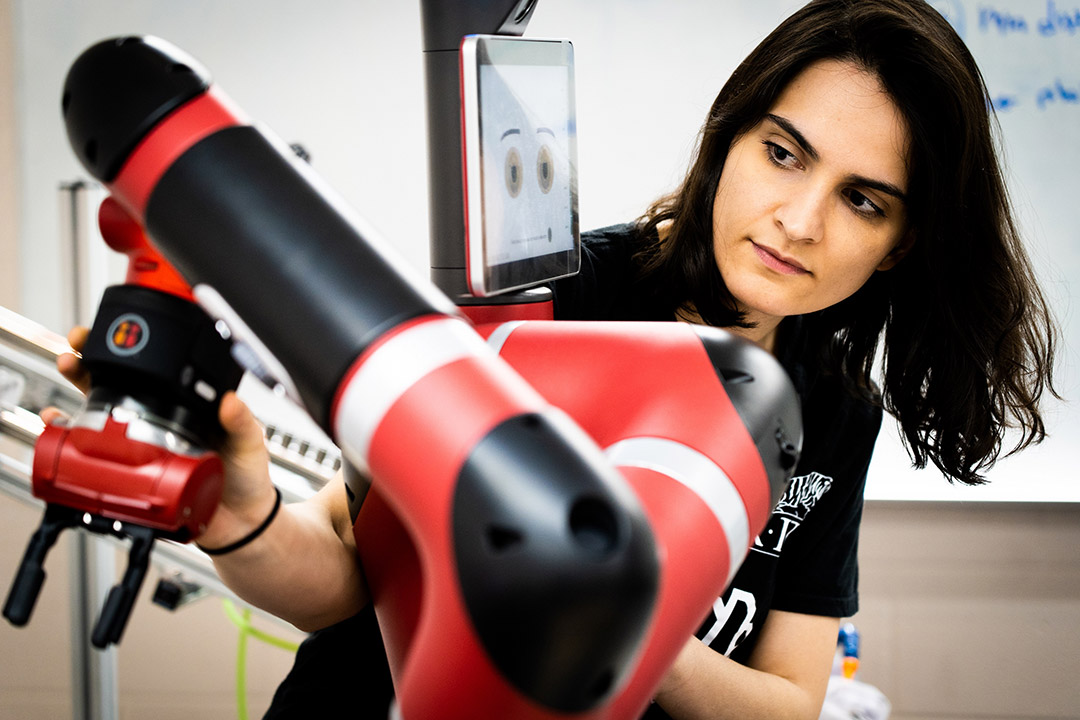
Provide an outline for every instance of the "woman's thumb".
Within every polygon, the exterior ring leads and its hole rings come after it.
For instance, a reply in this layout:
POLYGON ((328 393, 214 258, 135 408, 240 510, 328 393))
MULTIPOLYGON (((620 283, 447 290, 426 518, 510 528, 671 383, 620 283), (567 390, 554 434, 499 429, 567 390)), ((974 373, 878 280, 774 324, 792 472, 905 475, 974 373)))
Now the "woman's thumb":
POLYGON ((239 398, 235 392, 230 391, 222 397, 219 413, 219 420, 226 433, 226 437, 223 450, 236 455, 243 455, 254 451, 263 452, 265 448, 262 428, 248 407, 239 398))

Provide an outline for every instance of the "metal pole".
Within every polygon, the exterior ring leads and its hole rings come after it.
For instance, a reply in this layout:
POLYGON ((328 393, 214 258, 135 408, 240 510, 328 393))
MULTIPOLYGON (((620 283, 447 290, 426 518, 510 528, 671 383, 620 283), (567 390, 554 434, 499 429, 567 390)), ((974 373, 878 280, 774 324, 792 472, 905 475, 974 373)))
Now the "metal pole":
POLYGON ((81 530, 70 534, 72 559, 71 570, 73 719, 78 720, 116 720, 118 716, 118 694, 116 645, 104 650, 95 649, 90 643, 91 632, 106 594, 115 581, 115 548, 110 544, 81 530))
MULTIPOLYGON (((78 531, 71 534, 71 600, 73 719, 78 720, 118 720, 117 656, 115 646, 103 651, 93 648, 90 642, 91 632, 108 590, 115 583, 116 571, 115 548, 99 539, 78 531)), ((82 181, 60 185, 61 254, 66 263, 66 281, 71 289, 65 320, 68 327, 77 324, 89 325, 97 298, 91 298, 92 288, 100 288, 107 279, 92 271, 96 263, 87 261, 105 248, 93 248, 90 244, 104 245, 97 232, 96 217, 97 203, 91 201, 94 194, 100 202, 100 192, 82 181)))

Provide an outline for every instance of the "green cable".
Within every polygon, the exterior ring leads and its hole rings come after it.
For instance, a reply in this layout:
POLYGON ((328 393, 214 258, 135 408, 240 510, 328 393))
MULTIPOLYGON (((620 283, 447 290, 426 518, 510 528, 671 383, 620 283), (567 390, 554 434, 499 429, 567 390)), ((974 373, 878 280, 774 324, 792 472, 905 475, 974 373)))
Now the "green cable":
POLYGON ((229 618, 239 629, 236 666, 236 676, 237 708, 238 720, 248 720, 246 690, 246 675, 247 641, 249 636, 275 647, 296 653, 298 644, 275 636, 258 629, 251 624, 251 608, 244 608, 242 613, 238 610, 233 602, 228 599, 223 599, 223 606, 226 614, 229 618))
MULTIPOLYGON (((237 648, 236 671, 236 699, 238 720, 248 720, 246 692, 246 668, 247 640, 250 634, 247 627, 242 626, 239 633, 237 648)), ((245 608, 243 618, 244 623, 248 623, 250 619, 250 611, 245 608)))

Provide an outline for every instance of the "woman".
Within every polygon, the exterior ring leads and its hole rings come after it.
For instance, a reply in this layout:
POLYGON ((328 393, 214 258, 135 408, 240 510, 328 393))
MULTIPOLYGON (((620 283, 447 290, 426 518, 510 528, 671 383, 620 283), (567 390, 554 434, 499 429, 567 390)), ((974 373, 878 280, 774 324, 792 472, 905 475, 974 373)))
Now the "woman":
POLYGON ((1045 387, 1052 390, 1053 327, 1011 219, 993 143, 987 94, 975 62, 949 25, 925 3, 894 0, 887 2, 813 2, 782 23, 736 70, 711 108, 694 164, 679 191, 655 204, 640 224, 592 244, 588 262, 608 284, 560 294, 560 315, 664 317, 728 327, 778 354, 802 394, 807 438, 793 487, 823 491, 815 505, 777 513, 701 632, 713 648, 747 664, 740 666, 701 644, 691 641, 662 685, 657 702, 674 717, 817 717, 823 696, 839 618, 856 612, 856 546, 863 484, 883 408, 895 414, 916 466, 932 462, 951 480, 974 484, 999 455, 1006 426, 1020 428, 1018 450, 1045 435, 1037 403, 1045 387), (881 394, 869 380, 880 339, 884 338, 881 394), (770 553, 769 531, 786 540, 781 552, 770 553), (606 268, 625 263, 621 282, 606 268))
POLYGON ((661 687, 656 702, 673 717, 818 717, 840 618, 856 612, 856 549, 864 480, 883 408, 894 414, 917 467, 932 461, 948 479, 976 485, 999 455, 1006 427, 1020 428, 1017 450, 1045 436, 1037 404, 1045 388, 1051 392, 1054 328, 1013 224, 993 142, 987 93, 974 60, 945 19, 922 1, 822 0, 795 12, 755 49, 725 84, 708 115, 694 162, 680 190, 656 203, 636 226, 611 229, 589 243, 584 277, 562 283, 557 306, 560 317, 672 318, 726 327, 777 353, 801 392, 807 436, 791 490, 698 635, 707 642, 690 641, 661 687), (869 380, 882 338, 881 391, 869 380))
MULTIPOLYGON (((774 352, 792 375, 804 405, 805 449, 790 490, 728 590, 663 681, 648 717, 817 718, 823 699, 840 619, 857 611, 856 551, 863 485, 883 409, 896 415, 916 466, 932 462, 951 480, 975 484, 999 456, 1006 427, 1020 428, 1017 450, 1045 436, 1037 404, 1044 390, 1052 392, 1053 328, 1012 221, 993 142, 987 94, 974 60, 948 24, 922 0, 818 0, 786 19, 736 70, 709 111, 694 163, 680 189, 655 204, 638 223, 586 235, 583 273, 555 285, 558 318, 679 320, 728 328, 774 352), (882 339, 881 390, 871 382, 871 370, 882 339)), ((225 581, 250 602, 314 631, 347 617, 366 604, 342 487, 335 481, 309 502, 284 508, 254 540, 214 560, 225 581), (305 557, 303 567, 285 566, 282 557, 305 557)), ((228 483, 221 508, 199 542, 208 549, 228 546, 263 525, 274 505, 260 428, 242 404, 231 394, 222 403, 228 483)), ((333 692, 352 686, 327 675, 346 656, 355 666, 358 631, 372 650, 372 717, 383 711, 390 692, 370 611, 313 636, 270 713, 278 718, 334 706, 333 692)), ((73 358, 64 357, 61 369, 85 383, 73 358)))

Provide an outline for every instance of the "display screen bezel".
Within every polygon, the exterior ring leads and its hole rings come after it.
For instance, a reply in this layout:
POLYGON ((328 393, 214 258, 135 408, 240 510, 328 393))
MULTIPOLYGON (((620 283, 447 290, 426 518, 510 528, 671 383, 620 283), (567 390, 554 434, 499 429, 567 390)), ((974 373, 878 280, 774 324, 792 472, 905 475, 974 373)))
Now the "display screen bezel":
POLYGON ((461 49, 462 126, 466 229, 466 273, 469 290, 474 296, 484 297, 526 288, 575 274, 580 270, 580 234, 578 208, 576 113, 573 68, 573 46, 568 40, 530 39, 501 36, 471 35, 463 39, 461 49), (484 175, 484 152, 482 140, 485 122, 498 122, 486 116, 481 74, 485 65, 497 67, 519 65, 563 71, 566 75, 566 152, 569 171, 569 230, 572 241, 572 248, 496 263, 490 262, 489 244, 498 240, 489 237, 485 218, 493 209, 485 206, 485 182, 503 182, 502 174, 497 180, 484 175))

